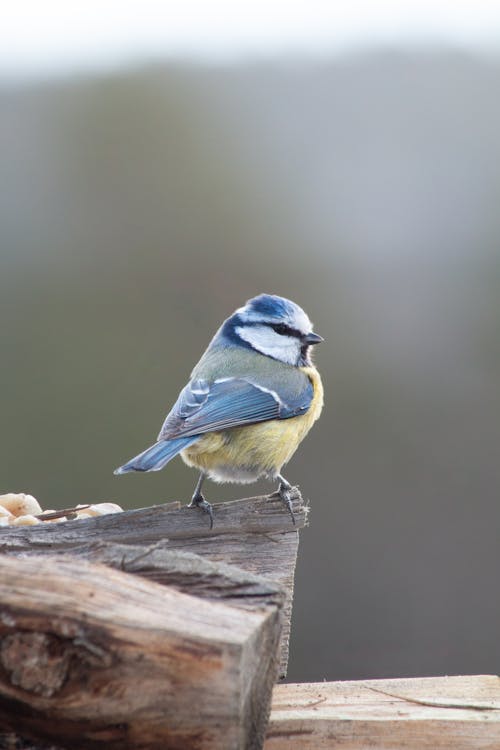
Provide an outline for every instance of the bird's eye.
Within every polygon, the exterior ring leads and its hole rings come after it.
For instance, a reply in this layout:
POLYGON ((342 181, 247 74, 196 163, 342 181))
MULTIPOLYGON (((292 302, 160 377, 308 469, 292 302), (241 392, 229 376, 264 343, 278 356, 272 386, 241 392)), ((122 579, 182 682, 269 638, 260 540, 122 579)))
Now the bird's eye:
POLYGON ((289 335, 290 333, 290 329, 287 325, 283 324, 272 324, 271 326, 275 332, 281 335, 289 335))

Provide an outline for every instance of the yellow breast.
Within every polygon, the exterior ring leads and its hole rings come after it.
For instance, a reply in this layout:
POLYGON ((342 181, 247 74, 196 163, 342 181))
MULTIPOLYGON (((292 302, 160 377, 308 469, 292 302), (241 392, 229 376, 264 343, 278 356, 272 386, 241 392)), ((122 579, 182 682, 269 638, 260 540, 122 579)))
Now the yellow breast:
POLYGON ((255 481, 259 476, 280 474, 281 467, 289 461, 299 445, 321 413, 323 406, 323 387, 319 373, 313 366, 301 368, 313 385, 313 399, 306 414, 288 419, 268 421, 207 434, 180 454, 186 463, 208 473, 212 478, 224 481, 255 481))

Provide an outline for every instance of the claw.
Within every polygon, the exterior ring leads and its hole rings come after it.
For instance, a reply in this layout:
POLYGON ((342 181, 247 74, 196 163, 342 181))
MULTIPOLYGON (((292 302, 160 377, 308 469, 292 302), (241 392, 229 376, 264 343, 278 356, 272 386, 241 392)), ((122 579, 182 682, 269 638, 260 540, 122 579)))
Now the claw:
POLYGON ((214 519, 212 505, 206 501, 201 491, 201 488, 205 478, 204 472, 201 472, 191 501, 188 507, 198 507, 208 514, 210 519, 210 530, 212 530, 214 523, 214 519))
POLYGON ((279 486, 278 493, 280 498, 282 502, 288 510, 291 516, 294 527, 296 524, 295 518, 292 506, 292 489, 291 485, 286 482, 281 482, 279 486))
POLYGON ((201 493, 198 495, 193 497, 191 501, 188 506, 190 508, 195 507, 199 508, 209 515, 210 521, 210 530, 214 529, 213 528, 214 522, 213 509, 211 504, 207 501, 201 493))

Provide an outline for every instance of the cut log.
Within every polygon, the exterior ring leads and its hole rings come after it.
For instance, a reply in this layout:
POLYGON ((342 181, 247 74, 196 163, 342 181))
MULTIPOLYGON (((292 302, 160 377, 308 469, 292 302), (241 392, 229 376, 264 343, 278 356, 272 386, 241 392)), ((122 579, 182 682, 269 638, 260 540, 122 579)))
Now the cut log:
MULTIPOLYGON (((262 747, 273 685, 277 671, 276 655, 280 629, 278 597, 263 580, 261 603, 246 610, 216 601, 204 600, 97 563, 60 557, 13 557, 0 555, 0 728, 65 748, 114 748, 227 750, 262 747)), ((228 589, 232 573, 226 566, 223 577, 228 589)), ((246 582, 257 591, 257 579, 246 582)), ((240 573, 235 586, 245 585, 240 573)), ((184 559, 180 577, 187 575, 184 559)))
POLYGON ((172 583, 162 573, 161 550, 176 550, 195 553, 210 561, 228 563, 251 573, 267 578, 285 592, 285 600, 282 612, 283 623, 280 650, 280 677, 284 677, 287 669, 294 577, 298 546, 298 530, 306 524, 307 512, 299 492, 295 489, 293 508, 296 522, 295 526, 280 500, 272 495, 214 504, 215 525, 211 532, 206 514, 196 509, 167 504, 98 517, 71 521, 59 524, 44 523, 34 526, 0 528, 0 553, 13 554, 41 554, 68 553, 90 559, 96 557, 107 563, 130 571, 166 583, 172 583), (140 546, 145 554, 142 560, 136 549, 114 555, 110 548, 106 554, 103 547, 97 548, 104 543, 140 546), (130 563, 135 557, 137 564, 130 563))
POLYGON ((282 609, 286 595, 278 584, 268 578, 250 573, 234 565, 229 565, 223 562, 214 562, 197 554, 176 550, 170 550, 161 543, 144 548, 137 545, 125 545, 108 542, 94 542, 87 547, 62 554, 73 559, 83 559, 93 562, 98 562, 131 574, 140 576, 191 595, 215 601, 222 601, 233 606, 249 609, 257 609, 265 605, 275 605, 282 609))
POLYGON ((500 677, 487 675, 321 683, 276 685, 273 693, 272 710, 264 750, 325 750, 336 747, 346 750, 473 750, 495 750, 500 747, 500 677))

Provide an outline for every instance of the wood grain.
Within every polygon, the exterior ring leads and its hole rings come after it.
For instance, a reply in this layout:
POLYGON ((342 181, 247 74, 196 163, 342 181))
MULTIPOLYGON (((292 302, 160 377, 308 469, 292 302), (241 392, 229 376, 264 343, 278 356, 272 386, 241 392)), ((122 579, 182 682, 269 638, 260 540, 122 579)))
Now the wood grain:
POLYGON ((286 684, 274 686, 272 708, 264 750, 319 750, 337 748, 344 750, 463 750, 500 750, 500 677, 487 675, 323 683, 286 684))
MULTIPOLYGON (((54 524, 45 523, 34 526, 0 528, 0 554, 38 554, 71 553, 92 559, 97 544, 108 543, 139 546, 154 555, 159 549, 195 553, 210 561, 234 565, 245 571, 267 578, 286 592, 282 613, 283 622, 280 649, 280 677, 286 676, 293 596, 294 575, 299 541, 298 531, 306 525, 307 509, 298 490, 294 487, 293 506, 296 523, 294 527, 290 516, 277 496, 263 496, 214 504, 215 524, 211 532, 207 516, 201 510, 175 504, 159 505, 109 515, 54 524)), ((137 573, 143 575, 148 566, 144 565, 137 573)), ((149 578, 156 579, 151 569, 149 578)))
MULTIPOLYGON (((261 749, 269 710, 272 686, 278 672, 276 655, 280 629, 279 606, 263 597, 259 607, 244 609, 188 595, 169 587, 98 564, 64 557, 0 557, 0 728, 63 747, 114 750, 118 748, 224 750, 261 749)), ((231 579, 227 565, 224 572, 226 584, 231 579)), ((235 584, 242 583, 241 573, 235 584)))

